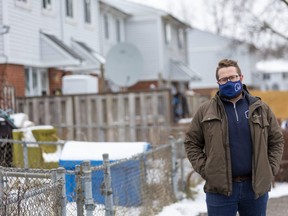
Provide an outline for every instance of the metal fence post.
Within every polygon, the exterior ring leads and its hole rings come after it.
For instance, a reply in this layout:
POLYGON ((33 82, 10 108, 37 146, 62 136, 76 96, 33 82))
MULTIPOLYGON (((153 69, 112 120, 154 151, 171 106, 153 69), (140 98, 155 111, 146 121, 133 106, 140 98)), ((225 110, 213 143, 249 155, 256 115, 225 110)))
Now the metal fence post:
POLYGON ((27 142, 24 141, 23 144, 23 158, 24 168, 26 168, 27 170, 28 166, 28 155, 27 142))
POLYGON ((176 156, 177 158, 176 152, 176 148, 175 144, 176 144, 175 140, 173 136, 169 136, 169 143, 171 146, 171 158, 172 168, 171 172, 172 176, 171 177, 173 190, 175 198, 178 199, 178 189, 177 184, 178 184, 177 167, 177 163, 176 156))
POLYGON ((93 198, 92 193, 92 179, 91 170, 90 161, 85 161, 82 163, 83 179, 84 191, 85 203, 86 215, 89 216, 93 216, 93 214, 95 207, 93 198))
POLYGON ((111 173, 109 159, 109 155, 107 154, 103 154, 102 157, 103 157, 104 173, 105 197, 105 216, 114 216, 114 215, 113 196, 111 184, 111 173))
POLYGON ((76 191, 76 198, 77 212, 77 216, 83 216, 84 214, 83 206, 84 206, 83 188, 82 181, 82 174, 81 167, 80 165, 76 165, 75 168, 75 173, 76 191))
POLYGON ((56 178, 58 185, 60 182, 61 190, 60 194, 61 193, 59 197, 60 197, 60 207, 58 213, 60 213, 61 216, 66 216, 66 189, 65 184, 66 186, 65 175, 65 169, 63 167, 59 167, 58 169, 57 167, 57 174, 56 178))
POLYGON ((4 195, 4 186, 3 171, 3 167, 0 166, 0 212, 1 216, 4 212, 3 213, 4 207, 4 202, 3 204, 4 199, 3 201, 4 195))
POLYGON ((185 136, 183 132, 179 132, 178 137, 179 137, 177 141, 177 144, 181 146, 177 147, 178 150, 179 148, 180 154, 179 152, 180 159, 181 178, 180 176, 181 179, 181 190, 184 191, 185 191, 185 185, 184 168, 184 163, 185 153, 184 142, 185 136))

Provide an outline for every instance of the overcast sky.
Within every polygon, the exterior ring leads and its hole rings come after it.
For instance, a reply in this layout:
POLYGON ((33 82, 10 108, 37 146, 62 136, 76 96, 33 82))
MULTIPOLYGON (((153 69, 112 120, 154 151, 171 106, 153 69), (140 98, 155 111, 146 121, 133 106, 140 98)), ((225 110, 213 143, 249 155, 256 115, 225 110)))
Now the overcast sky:
MULTIPOLYGON (((140 3, 146 5, 152 6, 166 11, 174 15, 179 19, 184 20, 190 24, 194 27, 203 30, 209 30, 211 31, 215 30, 214 22, 211 13, 211 6, 209 9, 209 4, 215 3, 214 0, 205 0, 207 1, 199 0, 127 0, 130 1, 140 3)), ((255 16, 262 17, 265 12, 270 9, 269 6, 273 0, 253 0, 255 3, 252 8, 250 8, 255 16)), ((226 11, 222 13, 233 13, 233 11, 226 11)))
POLYGON ((195 27, 203 29, 203 25, 205 22, 205 25, 212 22, 207 19, 207 13, 206 15, 204 11, 205 11, 204 7, 203 0, 128 0, 135 2, 155 7, 166 11, 173 14, 174 15, 178 18, 186 21, 193 25, 195 27), (187 20, 188 15, 188 11, 193 11, 193 14, 188 16, 192 18, 188 20, 187 20), (188 9, 185 11, 183 11, 183 5, 187 6, 188 9))
MULTIPOLYGON (((285 8, 283 4, 281 4, 280 0, 253 0, 250 5, 251 7, 247 8, 248 12, 242 15, 242 19, 238 22, 235 11, 231 10, 231 7, 227 6, 226 10, 220 11, 220 16, 224 15, 225 26, 221 30, 221 35, 231 37, 237 38, 241 40, 245 38, 249 40, 250 34, 246 28, 250 26, 250 22, 254 23, 255 19, 253 17, 266 22, 279 32, 285 35, 287 31, 288 27, 286 24, 288 13, 283 14, 278 11, 279 7, 285 8), (236 21, 237 25, 234 25, 236 21)), ((199 0, 127 0, 130 1, 147 5, 164 10, 170 13, 180 19, 188 23, 193 27, 202 30, 204 30, 216 33, 215 19, 211 12, 213 4, 218 4, 224 1, 206 0, 207 1, 199 0)), ((255 39, 256 43, 260 43, 260 46, 267 43, 271 36, 269 35, 262 35, 259 39, 255 39)), ((238 5, 243 9, 245 9, 238 5)))

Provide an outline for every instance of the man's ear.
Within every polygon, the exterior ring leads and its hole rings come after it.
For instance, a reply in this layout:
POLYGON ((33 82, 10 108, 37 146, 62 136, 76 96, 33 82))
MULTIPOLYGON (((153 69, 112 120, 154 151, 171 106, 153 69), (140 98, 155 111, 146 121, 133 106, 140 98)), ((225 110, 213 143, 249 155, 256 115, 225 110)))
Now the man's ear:
POLYGON ((240 75, 240 81, 242 82, 244 76, 242 75, 244 74, 240 75))

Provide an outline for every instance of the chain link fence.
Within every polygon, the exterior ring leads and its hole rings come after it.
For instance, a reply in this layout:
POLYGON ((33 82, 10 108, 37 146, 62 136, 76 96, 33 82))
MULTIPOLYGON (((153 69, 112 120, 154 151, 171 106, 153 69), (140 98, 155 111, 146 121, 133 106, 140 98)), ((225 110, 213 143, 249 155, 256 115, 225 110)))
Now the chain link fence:
POLYGON ((2 143, 8 142, 13 144, 13 152, 12 167, 1 167, 0 173, 1 189, 0 193, 1 203, 1 215, 59 215, 63 216, 82 215, 119 215, 136 216, 155 215, 161 211, 163 207, 183 197, 184 196, 185 180, 190 170, 191 172, 191 165, 186 161, 185 156, 183 142, 183 134, 179 134, 177 139, 170 137, 167 144, 153 146, 148 151, 126 158, 118 160, 110 160, 108 154, 103 154, 103 158, 101 162, 92 160, 88 161, 82 161, 72 160, 63 168, 59 167, 59 155, 51 151, 49 156, 54 156, 53 162, 53 166, 50 164, 53 159, 48 160, 48 153, 43 151, 43 145, 54 147, 54 149, 60 149, 65 145, 65 141, 57 142, 36 142, 38 143, 1 139, 2 143), (46 159, 42 159, 45 153, 46 159), (14 151, 16 145, 18 150, 14 151), (44 168, 51 166, 48 170, 44 168), (35 148, 39 148, 36 152, 35 148))
POLYGON ((62 199, 66 197, 60 192, 65 191, 64 176, 64 169, 59 168, 58 170, 31 170, 0 167, 0 200, 1 204, 0 210, 2 216, 11 215, 11 216, 16 215, 26 216, 34 215, 40 216, 63 215, 62 212, 65 212, 66 208, 62 199))

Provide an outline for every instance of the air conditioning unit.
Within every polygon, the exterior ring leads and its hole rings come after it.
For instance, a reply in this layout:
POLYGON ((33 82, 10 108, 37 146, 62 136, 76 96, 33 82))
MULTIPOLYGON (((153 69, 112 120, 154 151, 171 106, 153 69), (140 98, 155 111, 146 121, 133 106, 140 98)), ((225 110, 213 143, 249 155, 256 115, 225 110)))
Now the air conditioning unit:
POLYGON ((99 92, 98 83, 98 78, 94 76, 88 75, 67 75, 62 78, 62 91, 63 95, 74 94, 86 94, 97 93, 99 92))

